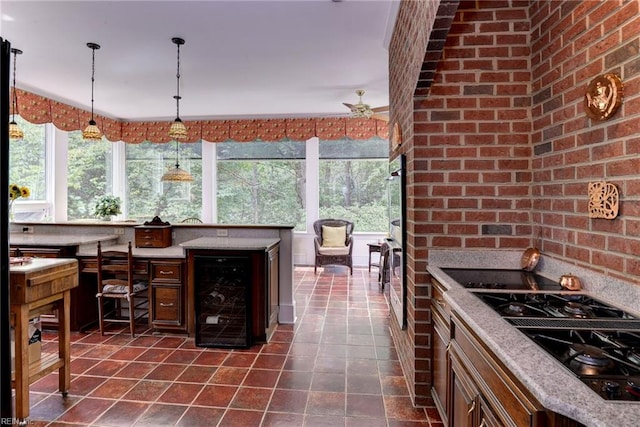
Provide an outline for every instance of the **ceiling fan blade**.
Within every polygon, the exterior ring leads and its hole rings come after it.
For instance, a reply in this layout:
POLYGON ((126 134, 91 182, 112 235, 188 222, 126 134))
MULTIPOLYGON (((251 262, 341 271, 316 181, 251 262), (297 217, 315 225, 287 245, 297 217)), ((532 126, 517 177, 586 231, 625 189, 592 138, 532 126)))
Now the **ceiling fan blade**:
POLYGON ((343 103, 343 105, 344 105, 351 110, 354 110, 354 105, 352 104, 347 103, 343 103))
POLYGON ((375 113, 381 112, 385 112, 389 111, 389 106, 382 106, 380 107, 372 108, 371 111, 373 111, 375 113))

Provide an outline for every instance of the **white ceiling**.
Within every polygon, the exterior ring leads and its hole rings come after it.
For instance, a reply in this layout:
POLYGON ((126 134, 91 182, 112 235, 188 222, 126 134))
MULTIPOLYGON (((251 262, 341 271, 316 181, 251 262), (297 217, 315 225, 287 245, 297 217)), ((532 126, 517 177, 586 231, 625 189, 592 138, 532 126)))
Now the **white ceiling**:
POLYGON ((127 120, 172 120, 175 116, 176 69, 176 46, 170 40, 181 36, 187 42, 181 48, 181 93, 180 116, 184 119, 249 117, 289 117, 348 114, 348 110, 341 102, 356 103, 355 89, 366 89, 363 101, 374 107, 388 105, 388 44, 398 8, 398 0, 293 0, 119 1, 58 1, 2 0, 0 4, 1 21, 0 35, 24 53, 17 58, 17 87, 86 109, 90 109, 91 89, 91 51, 85 44, 92 41, 102 46, 95 54, 95 111, 109 117, 127 120))

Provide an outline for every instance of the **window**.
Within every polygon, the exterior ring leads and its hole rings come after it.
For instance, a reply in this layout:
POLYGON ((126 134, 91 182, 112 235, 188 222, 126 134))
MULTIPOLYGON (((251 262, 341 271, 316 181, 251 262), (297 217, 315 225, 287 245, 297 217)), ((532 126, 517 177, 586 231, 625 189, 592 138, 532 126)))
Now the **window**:
POLYGON ((146 142, 139 144, 126 144, 126 180, 127 218, 143 222, 151 220, 154 216, 158 216, 164 221, 175 223, 179 222, 188 217, 202 217, 202 143, 179 143, 179 162, 180 168, 190 172, 194 179, 189 183, 182 183, 162 182, 161 177, 170 168, 174 168, 176 163, 176 141, 164 144, 146 142))
POLYGON ((319 170, 319 217, 348 219, 356 223, 355 232, 384 232, 388 231, 387 216, 387 189, 386 178, 388 174, 388 141, 377 138, 362 141, 347 140, 333 141, 320 141, 319 149, 320 153, 319 170))
POLYGON ((283 142, 217 143, 217 222, 224 224, 295 224, 295 230, 306 230, 305 189, 305 142, 287 141, 283 142))
POLYGON ((84 141, 81 131, 68 132, 68 141, 67 212, 68 220, 95 218, 94 211, 96 199, 102 196, 112 193, 111 183, 112 171, 112 152, 113 144, 104 138, 100 141, 84 141))
MULTIPOLYGON (((30 190, 30 196, 28 200, 32 201, 37 200, 42 201, 46 200, 46 176, 45 157, 46 153, 45 144, 45 124, 32 124, 24 120, 17 116, 15 120, 24 133, 24 138, 21 140, 10 140, 10 154, 9 158, 10 166, 9 180, 10 184, 14 183, 20 186, 27 186, 30 190)), ((24 199, 18 199, 17 204, 26 200, 24 199)))

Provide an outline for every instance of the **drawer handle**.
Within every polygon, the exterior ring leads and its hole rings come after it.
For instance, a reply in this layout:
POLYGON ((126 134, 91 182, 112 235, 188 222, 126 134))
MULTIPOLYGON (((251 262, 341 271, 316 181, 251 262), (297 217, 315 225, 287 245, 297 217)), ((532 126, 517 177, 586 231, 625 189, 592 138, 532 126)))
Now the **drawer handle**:
POLYGON ((486 421, 483 417, 479 426, 480 427, 485 427, 486 425, 486 421))
POLYGON ((447 345, 447 346, 445 350, 446 353, 449 353, 451 348, 452 342, 450 341, 447 345))
POLYGON ((432 300, 439 306, 442 308, 444 308, 446 307, 446 303, 444 301, 437 299, 432 300))
POLYGON ((173 307, 174 305, 174 303, 162 303, 162 302, 158 304, 162 307, 173 307))
POLYGON ((476 405, 476 401, 474 400, 472 403, 472 404, 467 413, 469 416, 475 409, 476 405))
POLYGON ((173 274, 173 271, 169 270, 170 271, 164 270, 159 270, 159 274, 165 275, 169 275, 173 274))

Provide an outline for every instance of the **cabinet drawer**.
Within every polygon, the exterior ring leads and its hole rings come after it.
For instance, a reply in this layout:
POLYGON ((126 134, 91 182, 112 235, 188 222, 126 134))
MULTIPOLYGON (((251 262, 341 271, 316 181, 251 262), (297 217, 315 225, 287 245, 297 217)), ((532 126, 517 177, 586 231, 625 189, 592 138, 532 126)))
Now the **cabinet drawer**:
POLYGON ((147 247, 162 248, 170 246, 172 242, 171 233, 171 227, 167 226, 168 227, 135 227, 135 247, 147 247))
MULTIPOLYGON (((97 273, 97 258, 83 258, 79 260, 79 272, 84 273, 97 273)), ((134 275, 148 275, 148 262, 143 260, 134 260, 134 275)))
POLYGON ((181 287, 161 286, 152 286, 153 315, 152 322, 157 325, 157 324, 180 325, 182 317, 181 291, 181 287))
POLYGON ((182 267, 180 263, 154 263, 152 260, 151 269, 151 281, 160 282, 167 282, 180 283, 182 278, 182 267))

